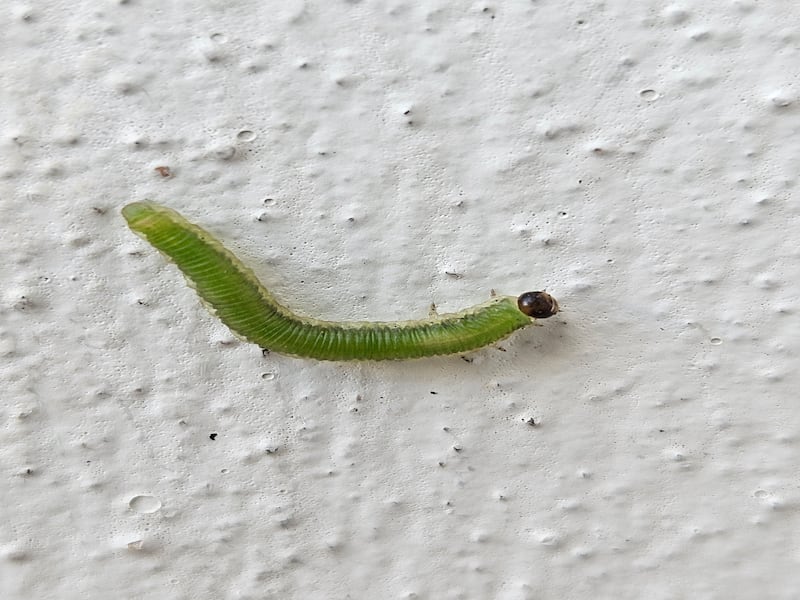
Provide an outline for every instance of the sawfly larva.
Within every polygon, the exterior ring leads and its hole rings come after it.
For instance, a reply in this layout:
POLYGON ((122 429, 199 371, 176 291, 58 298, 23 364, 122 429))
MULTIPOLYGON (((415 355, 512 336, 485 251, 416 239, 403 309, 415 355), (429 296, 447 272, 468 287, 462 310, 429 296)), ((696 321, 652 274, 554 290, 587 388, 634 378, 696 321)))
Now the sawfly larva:
POLYGON ((321 360, 379 360, 406 359, 467 352, 495 342, 539 319, 551 317, 560 310, 557 301, 545 291, 527 292, 518 297, 502 296, 453 314, 437 315, 425 320, 389 322, 332 322, 299 316, 280 304, 247 267, 208 232, 189 222, 174 210, 149 202, 135 202, 124 207, 122 213, 130 228, 143 237, 177 266, 208 308, 237 335, 266 349, 284 354, 321 360))

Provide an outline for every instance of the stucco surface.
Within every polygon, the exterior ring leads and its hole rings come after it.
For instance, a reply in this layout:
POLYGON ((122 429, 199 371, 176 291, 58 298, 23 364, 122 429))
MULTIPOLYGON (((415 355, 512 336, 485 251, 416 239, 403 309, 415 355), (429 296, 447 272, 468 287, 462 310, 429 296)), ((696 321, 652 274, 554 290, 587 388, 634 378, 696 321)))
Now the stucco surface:
POLYGON ((369 599, 794 598, 800 588, 800 416, 797 367, 800 333, 800 207, 797 188, 800 159, 800 5, 789 2, 372 1, 28 2, 9 0, 0 5, 0 281, 0 470, 0 596, 10 599, 79 598, 369 599), (319 363, 269 354, 240 341, 205 310, 176 269, 127 229, 118 209, 143 198, 169 205, 215 233, 290 307, 319 319, 424 319, 432 301, 445 313, 503 294, 545 288, 560 300, 563 314, 472 355, 388 363, 319 363))

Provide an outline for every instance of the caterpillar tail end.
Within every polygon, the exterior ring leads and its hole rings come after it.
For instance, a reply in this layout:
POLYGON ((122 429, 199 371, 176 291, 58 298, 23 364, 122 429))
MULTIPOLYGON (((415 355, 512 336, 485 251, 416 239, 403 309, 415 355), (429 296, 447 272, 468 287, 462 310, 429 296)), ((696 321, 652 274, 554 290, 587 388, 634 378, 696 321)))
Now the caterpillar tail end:
POLYGON ((151 203, 141 202, 134 202, 124 206, 121 212, 123 216, 129 224, 131 224, 147 216, 152 213, 153 209, 151 203))

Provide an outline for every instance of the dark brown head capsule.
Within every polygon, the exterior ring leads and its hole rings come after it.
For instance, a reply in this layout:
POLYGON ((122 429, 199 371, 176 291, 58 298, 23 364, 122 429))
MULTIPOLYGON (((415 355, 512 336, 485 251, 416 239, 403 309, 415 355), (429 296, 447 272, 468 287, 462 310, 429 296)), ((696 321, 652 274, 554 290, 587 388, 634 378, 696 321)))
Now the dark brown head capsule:
POLYGON ((540 291, 522 293, 518 298, 518 306, 519 310, 529 317, 541 319, 550 317, 558 313, 559 309, 558 302, 548 293, 540 291))

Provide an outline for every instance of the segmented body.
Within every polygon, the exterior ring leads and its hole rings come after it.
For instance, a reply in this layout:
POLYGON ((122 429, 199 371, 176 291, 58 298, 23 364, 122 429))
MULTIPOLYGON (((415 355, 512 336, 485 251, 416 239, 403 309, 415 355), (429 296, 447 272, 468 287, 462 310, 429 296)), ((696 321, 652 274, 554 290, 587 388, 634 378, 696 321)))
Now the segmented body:
POLYGON ((556 313, 559 305, 545 292, 528 292, 539 295, 534 302, 545 301, 538 313, 522 313, 522 300, 509 296, 499 297, 457 313, 436 316, 426 320, 387 322, 331 322, 298 316, 278 302, 247 267, 208 232, 189 222, 174 210, 148 202, 136 202, 126 206, 122 212, 130 227, 176 264, 210 310, 237 335, 264 348, 285 354, 322 360, 372 360, 405 359, 466 352, 494 342, 533 322, 530 314, 543 318, 556 313))

